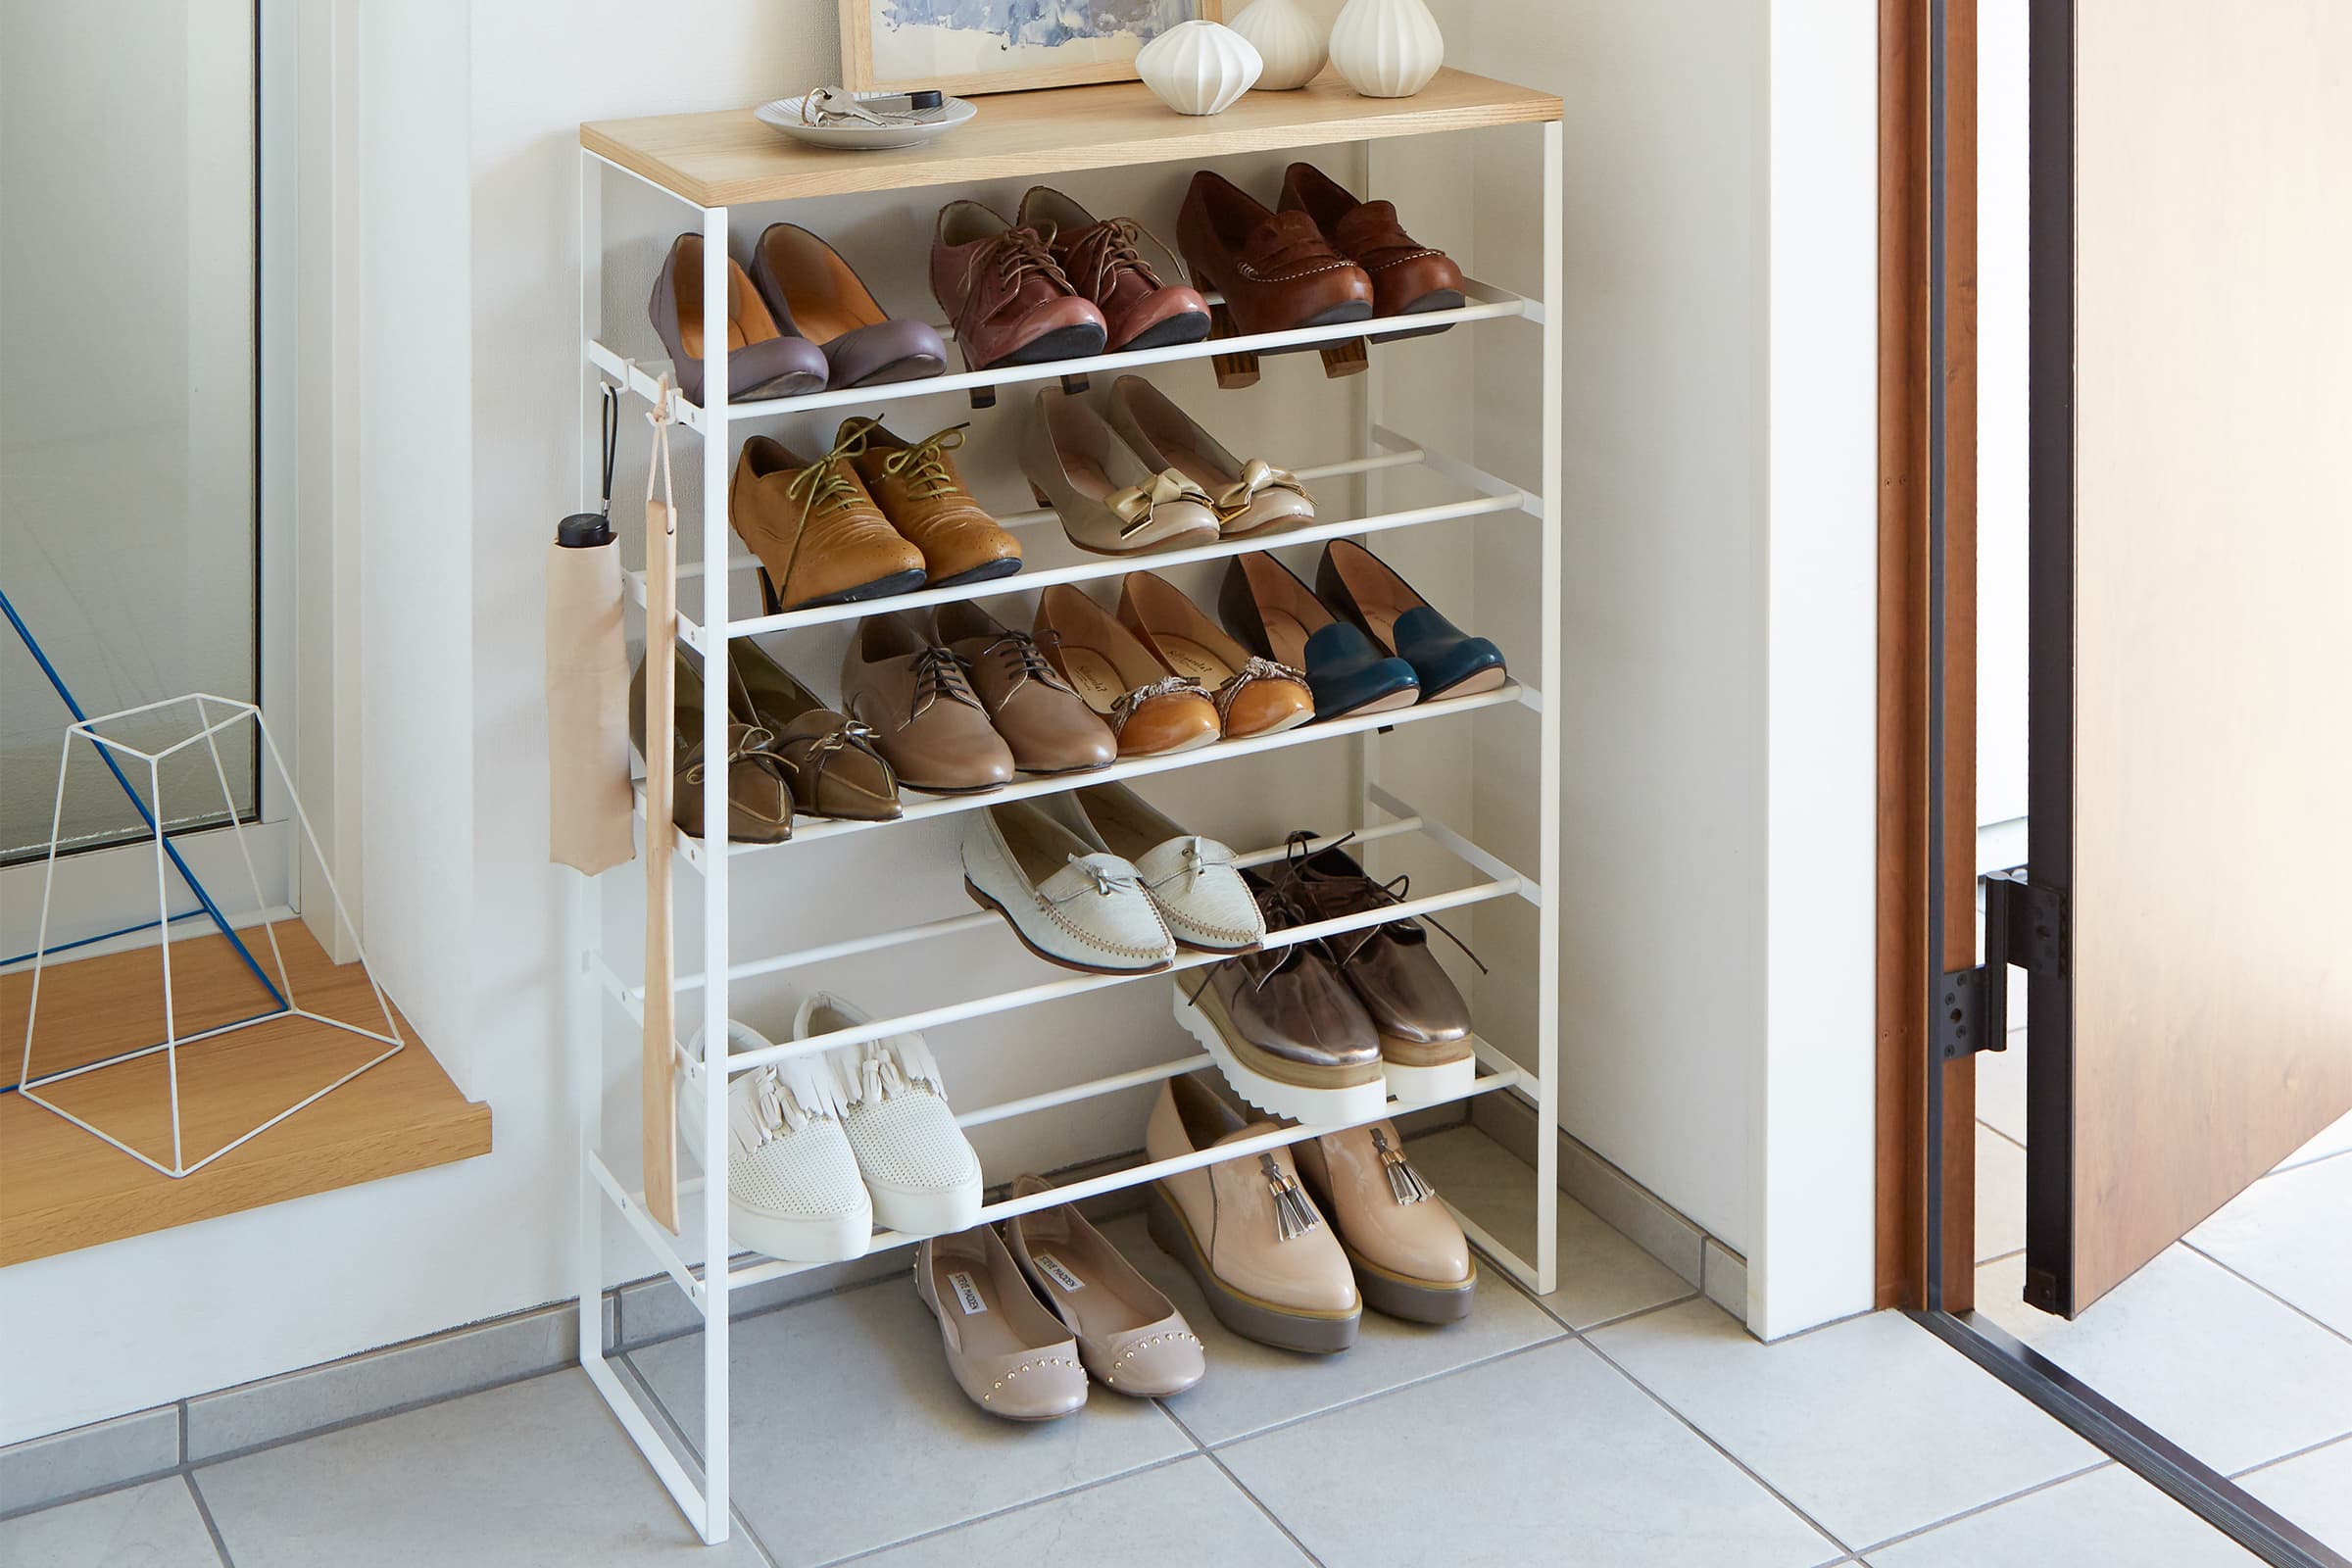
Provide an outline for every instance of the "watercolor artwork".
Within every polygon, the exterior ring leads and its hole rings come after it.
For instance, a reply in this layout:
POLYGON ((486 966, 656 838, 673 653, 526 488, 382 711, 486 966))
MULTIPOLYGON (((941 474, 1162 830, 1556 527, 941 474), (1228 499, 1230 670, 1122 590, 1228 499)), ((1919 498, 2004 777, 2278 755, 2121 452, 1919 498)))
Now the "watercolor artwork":
POLYGON ((934 86, 959 94, 1135 79, 1134 59, 1141 46, 1176 24, 1194 19, 1222 20, 1218 0, 842 0, 848 85, 863 89, 934 86))

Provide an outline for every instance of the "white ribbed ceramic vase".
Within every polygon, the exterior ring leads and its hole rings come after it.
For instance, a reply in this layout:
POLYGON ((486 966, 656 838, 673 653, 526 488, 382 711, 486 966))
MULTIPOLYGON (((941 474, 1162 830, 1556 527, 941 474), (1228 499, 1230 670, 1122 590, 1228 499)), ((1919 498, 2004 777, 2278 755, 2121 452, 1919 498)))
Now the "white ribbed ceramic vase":
POLYGON ((1232 20, 1229 26, 1256 49, 1263 62, 1263 71, 1253 89, 1262 91, 1301 88, 1322 70, 1328 58, 1324 30, 1297 0, 1255 0, 1232 20))
POLYGON ((1329 46, 1330 60, 1359 94, 1377 97, 1406 97, 1420 91, 1443 64, 1444 42, 1438 24, 1422 0, 1349 0, 1333 26, 1329 46))
POLYGON ((1228 108, 1258 79, 1264 65, 1255 47, 1227 26, 1201 19, 1179 24, 1147 43, 1135 58, 1138 75, 1154 94, 1178 113, 1198 116, 1214 115, 1228 108))

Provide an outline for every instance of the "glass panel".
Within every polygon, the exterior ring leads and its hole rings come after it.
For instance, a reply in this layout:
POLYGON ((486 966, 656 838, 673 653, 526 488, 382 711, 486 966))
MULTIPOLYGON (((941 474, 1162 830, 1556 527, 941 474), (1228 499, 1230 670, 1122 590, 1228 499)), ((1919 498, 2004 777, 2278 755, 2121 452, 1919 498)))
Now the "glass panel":
MULTIPOLYGON (((85 713, 95 715, 192 692, 257 701, 255 20, 253 0, 0 0, 0 548, 7 597, 85 713)), ((41 854, 47 846, 66 709, 14 628, 0 628, 0 861, 41 854)), ((103 767, 76 765, 66 796, 64 840, 77 848, 117 841, 139 820, 103 767)), ((163 794, 180 828, 225 821, 211 758, 196 747, 166 763, 163 794)), ((237 813, 253 813, 258 780, 249 726, 241 726, 223 755, 237 813)), ((136 721, 111 731, 142 745, 136 721)))

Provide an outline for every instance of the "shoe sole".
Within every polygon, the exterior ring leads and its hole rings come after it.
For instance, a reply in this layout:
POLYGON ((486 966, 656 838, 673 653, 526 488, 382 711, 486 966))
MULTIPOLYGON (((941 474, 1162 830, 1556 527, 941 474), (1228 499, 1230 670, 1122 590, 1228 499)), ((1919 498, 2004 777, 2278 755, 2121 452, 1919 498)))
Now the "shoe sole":
POLYGON ((1083 973, 1110 975, 1150 974, 1167 970, 1173 958, 1163 958, 1148 966, 1118 967, 1088 964, 1047 951, 1034 944, 1007 909, 966 877, 963 883, 967 895, 978 905, 999 914, 1008 929, 1032 955, 1054 965, 1083 973))
POLYGON ((876 1191, 868 1184, 876 1222, 890 1230, 913 1238, 956 1234, 978 1225, 984 1195, 979 1178, 966 1186, 938 1193, 896 1194, 876 1191))
POLYGON ((795 602, 785 608, 782 613, 791 613, 803 610, 863 602, 917 591, 924 586, 924 573, 919 569, 909 569, 833 594, 795 602))
POLYGON ((729 1201, 729 1233, 732 1241, 745 1249, 781 1261, 815 1264, 850 1260, 862 1256, 868 1250, 875 1221, 871 1211, 828 1218, 778 1216, 749 1210, 729 1201))
POLYGON ((1051 331, 983 367, 971 367, 976 371, 1052 362, 1095 357, 1103 351, 1103 329, 1088 323, 1080 323, 1051 331))
POLYGON ((1466 1055, 1456 1060, 1433 1064, 1413 1064, 1391 1059, 1384 1060, 1383 1071, 1389 1091, 1401 1105, 1425 1104, 1461 1098, 1475 1083, 1476 1066, 1474 1057, 1466 1055))
MULTIPOLYGON (((1372 318, 1373 309, 1369 302, 1350 302, 1329 308, 1307 318, 1292 324, 1281 330, 1298 330, 1354 323, 1372 318)), ((1303 352, 1319 352, 1333 346, 1328 344, 1307 343, 1254 351, 1260 358, 1303 352)))
POLYGON ((1023 564, 1022 558, 1016 556, 988 563, 960 573, 925 583, 928 588, 942 589, 994 580, 1018 573, 1023 564))
POLYGON ((1127 341, 1112 348, 1109 352, 1138 352, 1203 341, 1210 335, 1213 318, 1206 312, 1187 312, 1157 323, 1127 341))
MULTIPOLYGON (((1453 290, 1440 290, 1424 296, 1404 306, 1396 316, 1401 317, 1440 311, 1462 309, 1466 304, 1466 298, 1461 292, 1453 290)), ((1385 343, 1419 337, 1434 336, 1449 331, 1454 323, 1449 322, 1434 326, 1377 334, 1369 338, 1372 343, 1385 343)))
POLYGON ((1355 1275, 1357 1287, 1365 1306, 1387 1316, 1419 1323, 1442 1325, 1460 1321, 1469 1315, 1474 1301, 1478 1274, 1474 1258, 1467 1279, 1457 1282, 1424 1280, 1388 1270, 1370 1262, 1343 1242, 1343 1249, 1355 1275))
POLYGON ((1423 700, 1436 701, 1447 698, 1481 694, 1500 689, 1508 680, 1507 671, 1503 666, 1495 665, 1480 670, 1449 686, 1427 694, 1423 700))
POLYGON ((832 389, 857 389, 929 378, 943 374, 946 368, 944 360, 922 353, 892 362, 866 376, 832 389))
POLYGON ((1314 717, 1323 720, 1336 719, 1351 715, 1392 711, 1414 706, 1424 699, 1420 688, 1416 685, 1348 708, 1327 712, 1318 710, 1314 717))
POLYGON ((1389 1092, 1380 1064, 1319 1072, 1272 1057, 1238 1034, 1213 990, 1202 990, 1197 1002, 1188 998, 1181 983, 1174 988, 1174 1016, 1206 1049, 1236 1093, 1264 1111, 1311 1125, 1343 1125, 1378 1118, 1386 1108, 1389 1092))
POLYGON ((1315 715, 1310 708, 1299 711, 1274 725, 1241 734, 1229 734, 1225 738, 1235 740, 1245 740, 1284 733, 1313 721, 1315 715))
POLYGON ((1314 1312, 1283 1307, 1230 1288, 1216 1278, 1189 1224, 1171 1198, 1154 1182, 1147 1200, 1149 1235, 1155 1245, 1186 1268, 1203 1294, 1218 1320, 1235 1333, 1261 1344, 1305 1353, 1330 1354, 1350 1348, 1358 1335, 1362 1307, 1343 1312, 1314 1312))

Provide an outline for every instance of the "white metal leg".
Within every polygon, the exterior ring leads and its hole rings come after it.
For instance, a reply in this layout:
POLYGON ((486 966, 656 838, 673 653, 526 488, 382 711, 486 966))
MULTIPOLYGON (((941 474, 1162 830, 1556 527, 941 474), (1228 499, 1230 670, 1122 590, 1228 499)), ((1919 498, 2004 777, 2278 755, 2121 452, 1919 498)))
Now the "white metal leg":
MULTIPOLYGON (((712 1130, 712 1146, 722 1148, 728 1077, 723 1070, 729 1004, 729 857, 722 852, 729 819, 728 705, 721 695, 704 703, 704 818, 706 835, 717 830, 704 875, 704 1021, 703 1126, 712 1130)), ((704 1366, 705 1512, 701 1533, 706 1543, 715 1544, 728 1538, 730 1456, 727 1182, 727 1159, 711 1159, 703 1201, 704 1256, 711 1261, 705 1304, 704 1366)), ((727 305, 729 294, 728 208, 704 210, 703 292, 705 365, 702 558, 707 564, 725 560, 731 547, 728 514, 729 412, 727 305)), ((727 689, 729 609, 727 573, 708 570, 702 576, 707 691, 723 694, 727 689)))
POLYGON ((1561 876, 1560 770, 1562 766, 1564 519, 1561 509, 1564 243, 1563 238, 1563 123, 1553 120, 1543 124, 1544 234, 1540 487, 1543 498, 1541 595, 1544 635, 1541 687, 1548 698, 1539 711, 1540 761, 1538 876, 1545 893, 1538 907, 1538 1086, 1536 1290, 1546 1296, 1557 1287, 1557 1151, 1560 1002, 1561 876))

